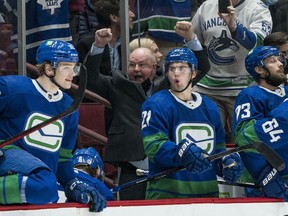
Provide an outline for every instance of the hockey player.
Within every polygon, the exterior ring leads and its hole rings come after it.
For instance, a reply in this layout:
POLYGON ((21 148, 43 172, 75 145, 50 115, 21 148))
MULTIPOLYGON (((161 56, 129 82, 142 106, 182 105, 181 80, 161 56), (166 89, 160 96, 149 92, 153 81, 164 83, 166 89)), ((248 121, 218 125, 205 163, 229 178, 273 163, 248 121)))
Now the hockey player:
MULTIPOLYGON (((73 201, 83 203, 91 203, 90 210, 94 212, 102 211, 106 206, 106 200, 98 193, 96 189, 84 183, 76 178, 73 171, 72 160, 72 151, 74 148, 78 126, 78 112, 74 112, 68 116, 58 120, 31 134, 7 146, 3 147, 4 153, 0 159, 0 204, 26 203, 35 204, 43 204, 57 201, 58 197, 57 188, 57 180, 63 187, 68 201, 73 201)), ((0 76, 0 139, 5 140, 46 120, 64 111, 70 106, 72 99, 65 93, 59 89, 70 89, 73 78, 79 70, 78 61, 78 54, 75 48, 70 44, 66 42, 57 40, 48 40, 41 43, 37 51, 37 65, 40 76, 35 80, 22 76, 0 76)))
MULTIPOLYGON (((236 144, 240 146, 248 144, 252 142, 262 141, 267 144, 273 149, 282 157, 284 161, 288 162, 288 157, 287 153, 288 149, 287 142, 288 144, 288 95, 287 88, 280 85, 286 81, 286 77, 284 73, 284 69, 286 62, 284 57, 280 55, 276 48, 269 46, 258 46, 246 57, 245 64, 246 68, 250 75, 254 78, 258 85, 247 88, 240 93, 236 100, 233 121, 233 130, 235 134, 236 144)), ((288 183, 284 178, 288 173, 287 165, 284 170, 278 173, 260 154, 255 151, 248 151, 240 154, 245 166, 255 181, 255 184, 262 187, 262 191, 266 197, 282 198, 288 201, 288 193, 287 189, 288 183)))
POLYGON ((104 165, 102 160, 100 156, 96 150, 92 147, 87 148, 77 149, 76 150, 73 155, 73 163, 75 175, 76 175, 78 179, 92 186, 93 185, 102 196, 106 198, 106 200, 114 200, 114 198, 112 193, 103 182, 104 180, 104 165))
POLYGON ((197 60, 193 52, 186 48, 172 49, 168 54, 165 61, 165 71, 170 83, 170 89, 161 91, 153 95, 145 101, 142 107, 142 132, 145 151, 149 159, 149 173, 153 174, 176 167, 184 167, 187 169, 147 183, 146 199, 179 198, 208 197, 219 197, 218 185, 216 175, 223 176, 226 181, 233 182, 237 180, 241 174, 243 166, 239 154, 232 154, 214 162, 204 159, 207 155, 225 151, 224 136, 224 131, 220 119, 219 111, 216 105, 206 97, 193 91, 191 83, 197 74, 197 60))

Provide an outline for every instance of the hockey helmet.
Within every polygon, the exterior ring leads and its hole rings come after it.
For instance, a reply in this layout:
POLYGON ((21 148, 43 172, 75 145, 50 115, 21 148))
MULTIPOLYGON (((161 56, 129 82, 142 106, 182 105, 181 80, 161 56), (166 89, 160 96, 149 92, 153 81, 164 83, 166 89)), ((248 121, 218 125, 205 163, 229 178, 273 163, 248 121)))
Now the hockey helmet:
POLYGON ((99 174, 101 179, 103 175, 104 177, 104 165, 102 160, 100 156, 96 150, 92 147, 88 147, 90 148, 86 148, 76 149, 73 155, 73 162, 72 160, 73 166, 78 165, 88 165, 93 168, 95 169, 99 168, 100 169, 100 173, 99 174))
POLYGON ((245 61, 245 65, 246 69, 249 73, 254 79, 257 79, 259 75, 256 73, 255 68, 257 66, 262 67, 264 66, 264 62, 263 61, 267 58, 271 56, 280 56, 280 54, 277 48, 270 46, 259 46, 255 48, 246 56, 245 61))
POLYGON ((42 42, 38 49, 37 50, 37 54, 36 58, 37 64, 41 64, 45 61, 49 61, 52 65, 53 68, 56 68, 59 62, 73 62, 77 63, 79 59, 78 58, 78 53, 76 49, 75 49, 73 45, 67 42, 59 40, 47 40, 43 42, 42 42))
POLYGON ((188 63, 191 67, 191 70, 193 70, 197 69, 198 62, 197 59, 194 54, 190 49, 186 48, 175 48, 171 50, 170 50, 166 57, 165 62, 165 72, 167 72, 170 63, 179 62, 184 62, 188 63))

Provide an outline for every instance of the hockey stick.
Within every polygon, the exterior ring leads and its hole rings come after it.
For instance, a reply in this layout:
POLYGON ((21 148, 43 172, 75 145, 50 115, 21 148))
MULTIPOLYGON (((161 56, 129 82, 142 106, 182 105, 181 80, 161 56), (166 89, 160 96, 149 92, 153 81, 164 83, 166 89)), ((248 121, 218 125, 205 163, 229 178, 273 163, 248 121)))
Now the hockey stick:
MULTIPOLYGON (((219 184, 221 184, 231 186, 246 187, 255 188, 259 188, 258 186, 253 183, 243 182, 238 182, 230 183, 225 181, 224 179, 217 176, 217 180, 219 184)), ((147 176, 149 175, 149 171, 147 170, 137 169, 136 171, 136 175, 139 176, 147 176)))
MULTIPOLYGON (((239 152, 250 149, 254 149, 264 156, 264 157, 271 165, 273 167, 279 171, 283 170, 285 168, 285 164, 280 156, 275 152, 267 145, 262 142, 257 142, 250 144, 234 148, 235 149, 230 149, 226 151, 212 155, 208 156, 209 157, 205 158, 212 161, 223 157, 233 153, 239 152)), ((185 168, 181 167, 178 167, 167 170, 151 175, 131 181, 115 187, 111 189, 112 193, 116 193, 122 190, 133 186, 142 183, 153 180, 156 180, 164 177, 168 175, 185 169, 185 168)))
POLYGON ((260 187, 252 183, 246 182, 239 182, 229 183, 225 181, 225 180, 221 178, 217 178, 218 183, 221 184, 231 186, 243 187, 256 188, 260 188, 260 187))
POLYGON ((46 120, 43 122, 13 136, 5 140, 0 143, 0 148, 1 148, 14 142, 24 137, 25 136, 30 134, 46 126, 63 117, 67 116, 77 110, 83 98, 86 87, 87 79, 87 73, 86 69, 82 64, 81 68, 80 77, 80 81, 78 90, 75 95, 71 104, 65 111, 51 118, 46 120))

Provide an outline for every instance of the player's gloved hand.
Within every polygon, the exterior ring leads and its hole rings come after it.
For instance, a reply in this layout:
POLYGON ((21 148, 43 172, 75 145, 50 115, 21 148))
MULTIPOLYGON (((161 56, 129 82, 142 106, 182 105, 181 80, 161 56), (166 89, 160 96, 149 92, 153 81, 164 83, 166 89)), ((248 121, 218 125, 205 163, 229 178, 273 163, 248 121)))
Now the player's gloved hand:
POLYGON ((90 210, 90 211, 95 212, 99 212, 106 208, 106 199, 99 194, 97 190, 93 187, 92 187, 87 184, 82 182, 75 178, 75 179, 70 180, 65 187, 64 191, 68 201, 80 202, 79 203, 87 204, 91 201, 90 210))
POLYGON ((244 166, 241 159, 240 155, 237 153, 233 153, 222 158, 222 175, 225 181, 230 183, 235 182, 239 179, 243 172, 244 166))
POLYGON ((177 149, 177 153, 175 158, 176 162, 183 166, 189 171, 195 173, 201 173, 212 167, 212 163, 203 156, 207 155, 208 157, 208 153, 196 145, 189 141, 185 139, 178 144, 177 149))
POLYGON ((113 201, 114 199, 114 197, 112 191, 101 181, 97 179, 96 178, 95 185, 96 188, 98 192, 99 191, 100 194, 105 197, 105 199, 109 201, 113 201))
POLYGON ((271 168, 269 165, 264 168, 255 184, 259 186, 260 186, 265 196, 272 198, 281 198, 285 200, 286 201, 288 201, 288 182, 281 176, 279 174, 275 168, 271 168))

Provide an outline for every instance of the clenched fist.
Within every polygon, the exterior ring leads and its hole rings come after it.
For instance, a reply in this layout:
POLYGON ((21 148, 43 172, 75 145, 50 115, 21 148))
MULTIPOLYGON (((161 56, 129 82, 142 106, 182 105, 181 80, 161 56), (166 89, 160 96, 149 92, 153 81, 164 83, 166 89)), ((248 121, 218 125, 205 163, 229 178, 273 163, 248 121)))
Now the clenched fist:
POLYGON ((184 41, 189 41, 194 39, 195 38, 194 34, 192 30, 192 23, 187 21, 178 21, 174 27, 175 32, 180 36, 181 36, 186 40, 184 41))
POLYGON ((95 32, 95 37, 94 46, 101 48, 105 47, 106 44, 110 41, 111 41, 112 37, 111 29, 109 28, 102 28, 104 29, 100 29, 95 32))

